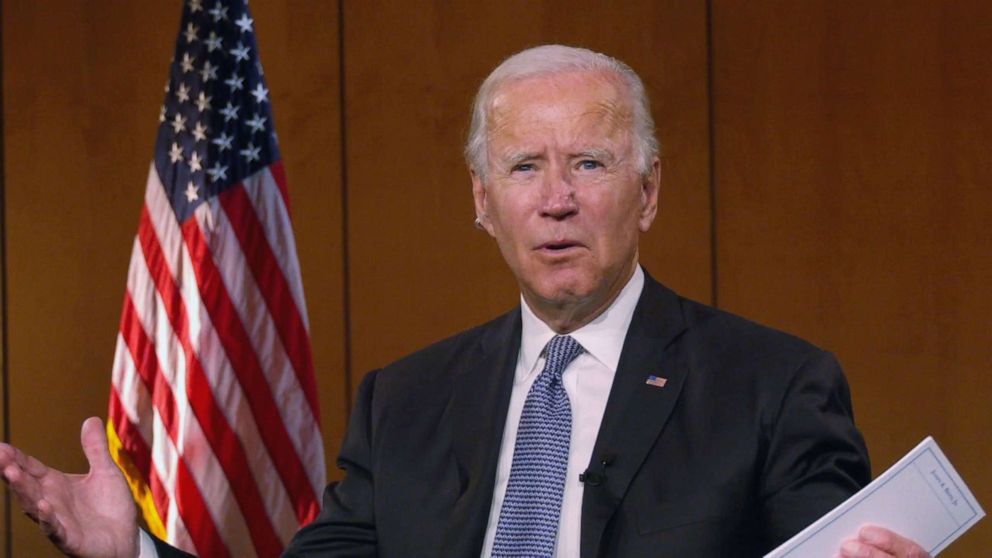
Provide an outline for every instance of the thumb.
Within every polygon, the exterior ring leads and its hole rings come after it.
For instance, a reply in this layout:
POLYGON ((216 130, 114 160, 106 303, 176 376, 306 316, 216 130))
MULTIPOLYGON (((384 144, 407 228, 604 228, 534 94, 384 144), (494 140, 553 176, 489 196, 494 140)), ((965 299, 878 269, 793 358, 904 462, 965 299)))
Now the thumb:
POLYGON ((81 444, 90 466, 91 471, 103 470, 109 467, 116 467, 110 456, 107 436, 101 420, 96 417, 91 417, 83 421, 80 438, 81 444))

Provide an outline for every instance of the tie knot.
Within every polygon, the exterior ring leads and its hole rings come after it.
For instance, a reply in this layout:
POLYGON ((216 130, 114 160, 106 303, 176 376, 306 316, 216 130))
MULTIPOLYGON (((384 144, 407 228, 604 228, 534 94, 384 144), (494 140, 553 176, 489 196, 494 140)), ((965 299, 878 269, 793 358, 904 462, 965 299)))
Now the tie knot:
POLYGON ((567 335, 558 335, 551 339, 545 347, 545 354, 546 360, 545 369, 554 371, 555 375, 560 377, 566 367, 583 351, 583 347, 573 338, 567 335))

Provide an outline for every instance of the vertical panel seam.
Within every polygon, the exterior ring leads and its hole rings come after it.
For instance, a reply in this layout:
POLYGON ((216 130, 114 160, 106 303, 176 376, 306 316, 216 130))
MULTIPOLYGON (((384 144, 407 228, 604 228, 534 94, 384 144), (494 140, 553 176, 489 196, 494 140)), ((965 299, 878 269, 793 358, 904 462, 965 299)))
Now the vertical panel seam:
POLYGON ((719 296, 718 242, 716 160, 715 135, 716 128, 714 119, 715 107, 713 78, 714 72, 713 31, 712 13, 713 9, 712 0, 707 0, 706 5, 707 92, 708 130, 708 148, 710 207, 710 240, 711 306, 719 308, 719 296))
POLYGON ((339 133, 340 155, 341 205, 342 254, 343 325, 344 343, 344 366, 345 416, 346 424, 351 414, 352 402, 352 324, 351 315, 349 209, 347 155, 346 89, 345 70, 345 17, 344 0, 338 0, 339 78, 339 133))
MULTIPOLYGON (((5 191, 5 130, 3 114, 4 101, 3 96, 3 16, 0 8, 0 382, 2 382, 2 398, 0 398, 0 411, 3 420, 2 441, 10 442, 9 382, 8 305, 8 283, 7 262, 8 258, 6 230, 6 215, 7 211, 5 191)), ((11 495, 9 489, 4 491, 3 505, 4 511, 3 531, 5 541, 3 551, 7 558, 12 557, 12 544, 11 495)))
MULTIPOLYGON (((4 135, 6 131, 3 115, 3 85, 5 75, 3 65, 3 10, 0 8, 0 381, 3 385, 3 395, 0 399, 0 411, 3 417, 3 442, 10 442, 10 369, 7 319, 9 315, 7 311, 7 205, 6 168, 4 164, 6 156, 6 148, 4 135)), ((3 523, 4 543, 3 554, 8 558, 13 556, 14 549, 13 524, 10 519, 11 509, 10 488, 3 491, 3 523)))

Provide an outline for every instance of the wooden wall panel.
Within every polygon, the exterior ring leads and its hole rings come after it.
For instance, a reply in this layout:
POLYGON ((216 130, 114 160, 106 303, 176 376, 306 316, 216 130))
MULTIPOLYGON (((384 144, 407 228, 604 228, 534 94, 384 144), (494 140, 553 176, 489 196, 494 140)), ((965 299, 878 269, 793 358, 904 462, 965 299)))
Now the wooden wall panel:
MULTIPOLYGON (((987 509, 992 503, 992 437, 992 378, 992 290, 992 230, 987 226, 992 202, 992 168, 988 156, 992 138, 992 74, 988 70, 988 52, 992 51, 992 9, 987 2, 823 2, 714 3, 713 20, 718 297, 723 307, 797 333, 838 353, 852 385, 857 417, 869 444, 877 474, 929 433, 934 435, 987 509)), ((984 556, 992 545, 992 525, 987 519, 945 553, 949 556, 984 556)))
MULTIPOLYGON (((122 4, 103 10, 82 3, 62 2, 58 7, 23 1, 3 3, 5 167, 9 297, 10 427, 12 441, 60 468, 85 472, 85 460, 79 448, 79 424, 88 415, 106 416, 111 363, 130 253, 153 147, 157 116, 179 16, 174 6, 122 4)), ((13 556, 56 556, 56 552, 23 515, 14 513, 13 556)))
MULTIPOLYGON (((77 472, 86 469, 78 440, 79 423, 88 415, 106 415, 111 363, 129 257, 154 144, 158 110, 178 27, 181 2, 32 2, 17 0, 3 3, 3 71, 8 240, 11 420, 12 440, 56 466, 77 472)), ((331 462, 339 446, 345 419, 339 93, 337 3, 262 3, 254 13, 290 188, 303 277, 307 296, 324 423, 325 446, 331 462)), ((35 527, 18 513, 14 517, 13 556, 56 555, 35 527)))
POLYGON ((705 5, 676 2, 631 1, 621 10, 602 2, 549 1, 484 3, 466 1, 372 2, 346 3, 344 17, 349 238, 354 386, 366 371, 467 327, 488 320, 516 304, 519 291, 491 239, 475 229, 469 177, 461 155, 471 100, 480 82, 500 60, 528 46, 552 42, 580 45, 609 53, 628 62, 647 82, 665 154, 662 208, 654 229, 643 242, 642 260, 650 271, 678 289, 704 301, 710 294, 710 241, 706 78, 705 5))
MULTIPOLYGON (((989 8, 976 0, 954 3, 713 3, 719 300, 724 307, 803 335, 837 352, 849 371, 859 416, 879 470, 927 433, 935 434, 987 506, 992 498, 989 406, 990 235, 984 224, 990 205, 990 74, 982 69, 991 45, 989 8)), ((365 371, 513 306, 518 290, 490 238, 474 229, 468 177, 460 155, 472 94, 497 61, 525 47, 546 42, 574 43, 610 53, 630 63, 647 82, 663 148, 663 191, 660 218, 644 242, 642 260, 651 272, 688 296, 709 301, 711 291, 706 6, 702 3, 636 1, 618 10, 604 2, 514 1, 496 4, 425 1, 404 3, 348 2, 343 6, 347 156, 342 162, 337 2, 259 3, 253 6, 293 201, 296 233, 307 295, 330 464, 344 428, 346 350, 352 351, 352 386, 365 371), (348 217, 350 339, 346 337, 342 222, 348 217), (342 170, 348 174, 347 207, 342 207, 342 170)), ((173 3, 34 3, 16 0, 3 3, 3 78, 7 205, 11 424, 13 440, 62 468, 84 469, 76 435, 81 417, 105 413, 112 346, 165 74, 180 14, 173 3)), ((52 555, 34 528, 17 515, 13 555, 52 555)), ((992 529, 982 524, 947 555, 969 557, 990 546, 992 529)))

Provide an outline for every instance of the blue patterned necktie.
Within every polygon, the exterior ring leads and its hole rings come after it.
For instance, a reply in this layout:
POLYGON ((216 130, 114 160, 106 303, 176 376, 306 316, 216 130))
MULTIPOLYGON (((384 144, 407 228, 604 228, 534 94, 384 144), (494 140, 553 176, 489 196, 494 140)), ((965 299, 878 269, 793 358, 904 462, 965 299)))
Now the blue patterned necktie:
POLYGON ((519 422, 509 479, 497 526, 492 557, 552 557, 554 553, 569 453, 571 426, 571 406, 562 382, 563 370, 584 350, 571 336, 555 336, 545 347, 545 366, 528 393, 519 422))

